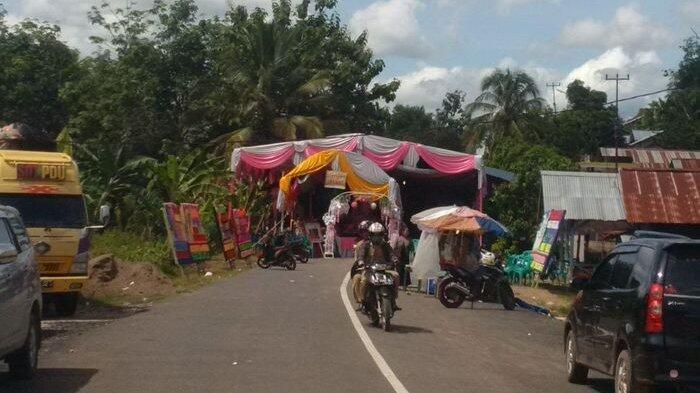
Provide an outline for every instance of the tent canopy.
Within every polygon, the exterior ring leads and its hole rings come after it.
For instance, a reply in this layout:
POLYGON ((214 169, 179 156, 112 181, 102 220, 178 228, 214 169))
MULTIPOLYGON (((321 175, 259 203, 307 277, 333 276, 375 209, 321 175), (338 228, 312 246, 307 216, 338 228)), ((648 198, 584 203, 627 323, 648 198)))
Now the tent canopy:
POLYGON ((388 197, 393 204, 400 205, 399 189, 394 179, 388 175, 378 166, 366 157, 359 154, 332 149, 320 152, 312 155, 300 163, 292 170, 280 179, 280 192, 284 194, 287 200, 291 195, 292 181, 296 178, 331 168, 344 172, 347 176, 347 185, 351 191, 376 194, 388 197))
POLYGON ((473 234, 490 234, 500 236, 507 234, 507 230, 504 226, 481 211, 475 210, 468 207, 458 206, 451 207, 431 209, 412 216, 412 222, 418 225, 423 230, 428 229, 436 231, 458 231, 473 234))

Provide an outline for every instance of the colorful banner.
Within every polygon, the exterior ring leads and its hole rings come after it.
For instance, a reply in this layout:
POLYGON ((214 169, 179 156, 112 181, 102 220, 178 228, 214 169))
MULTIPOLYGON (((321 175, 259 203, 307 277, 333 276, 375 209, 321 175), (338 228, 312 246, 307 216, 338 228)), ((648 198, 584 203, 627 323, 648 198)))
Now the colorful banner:
POLYGON ((345 172, 339 171, 327 170, 325 176, 325 188, 329 188, 345 190, 346 189, 347 175, 345 172))
POLYGON ((166 228, 176 262, 181 265, 188 265, 194 263, 187 238, 185 224, 181 212, 180 206, 173 203, 164 203, 163 208, 166 228))
POLYGON ((552 247, 556 241, 561 223, 565 216, 565 210, 550 210, 545 216, 540 226, 533 246, 532 253, 533 260, 531 266, 534 271, 539 272, 543 272, 550 256, 552 247))
POLYGON ((186 204, 178 205, 174 203, 163 203, 166 228, 170 239, 174 257, 178 264, 185 265, 202 262, 210 257, 210 251, 205 231, 202 223, 198 204, 186 204))
POLYGON ((245 211, 236 208, 233 212, 235 232, 236 234, 236 239, 238 246, 239 254, 241 258, 246 258, 253 254, 253 247, 250 232, 250 221, 245 211))
POLYGON ((238 249, 231 210, 229 209, 224 213, 217 213, 217 221, 221 236, 224 256, 226 261, 235 261, 238 257, 238 249))
POLYGON ((202 223, 198 204, 183 203, 181 205, 181 209, 184 221, 186 223, 187 235, 187 239, 190 246, 190 251, 195 262, 200 262, 210 258, 210 251, 204 227, 202 223))

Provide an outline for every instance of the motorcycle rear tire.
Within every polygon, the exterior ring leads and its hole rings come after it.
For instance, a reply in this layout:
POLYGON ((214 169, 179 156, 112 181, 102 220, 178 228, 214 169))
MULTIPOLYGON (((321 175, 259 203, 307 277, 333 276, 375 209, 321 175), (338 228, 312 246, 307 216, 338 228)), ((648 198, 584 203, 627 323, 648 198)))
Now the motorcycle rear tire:
POLYGON ((393 315, 393 311, 392 300, 390 297, 382 297, 381 302, 381 323, 384 331, 387 332, 391 331, 391 319, 393 315))
POLYGON ((264 259, 266 258, 262 257, 257 260, 257 264, 260 268, 264 269, 268 269, 271 266, 269 262, 264 259))
POLYGON ((498 284, 498 296, 501 303, 506 310, 510 311, 514 310, 515 306, 515 297, 512 289, 507 282, 502 282, 498 284))
POLYGON ((457 308, 461 306, 465 299, 465 295, 461 293, 456 289, 452 288, 447 288, 448 285, 452 283, 457 282, 454 278, 450 277, 441 281, 441 282, 438 288, 438 297, 442 305, 448 308, 457 308))

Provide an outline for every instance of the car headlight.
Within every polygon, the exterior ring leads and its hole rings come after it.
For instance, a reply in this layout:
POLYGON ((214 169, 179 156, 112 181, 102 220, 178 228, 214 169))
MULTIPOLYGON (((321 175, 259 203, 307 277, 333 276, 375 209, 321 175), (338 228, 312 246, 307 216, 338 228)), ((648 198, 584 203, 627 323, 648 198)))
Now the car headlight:
POLYGON ((79 274, 83 275, 87 274, 87 268, 89 257, 89 252, 84 252, 78 254, 75 256, 71 267, 69 272, 72 274, 79 274))

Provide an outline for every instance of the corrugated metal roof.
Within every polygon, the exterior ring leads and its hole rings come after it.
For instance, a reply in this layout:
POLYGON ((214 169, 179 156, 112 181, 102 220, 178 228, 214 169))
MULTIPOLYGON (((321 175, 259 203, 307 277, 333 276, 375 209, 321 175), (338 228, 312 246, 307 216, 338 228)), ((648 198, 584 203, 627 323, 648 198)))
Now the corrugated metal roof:
POLYGON ((628 222, 636 224, 700 224, 700 171, 686 171, 639 169, 625 169, 620 171, 623 200, 628 222))
MULTIPOLYGON (((664 169, 671 168, 672 160, 700 160, 700 151, 687 151, 675 150, 653 149, 640 149, 618 148, 618 156, 631 158, 633 163, 638 167, 664 169)), ((601 156, 605 158, 611 158, 615 157, 615 147, 600 147, 601 156)))
POLYGON ((571 172, 549 171, 541 171, 544 205, 545 210, 558 209, 566 209, 566 218, 574 220, 591 220, 616 221, 625 219, 625 212, 622 204, 617 174, 610 173, 571 172))

